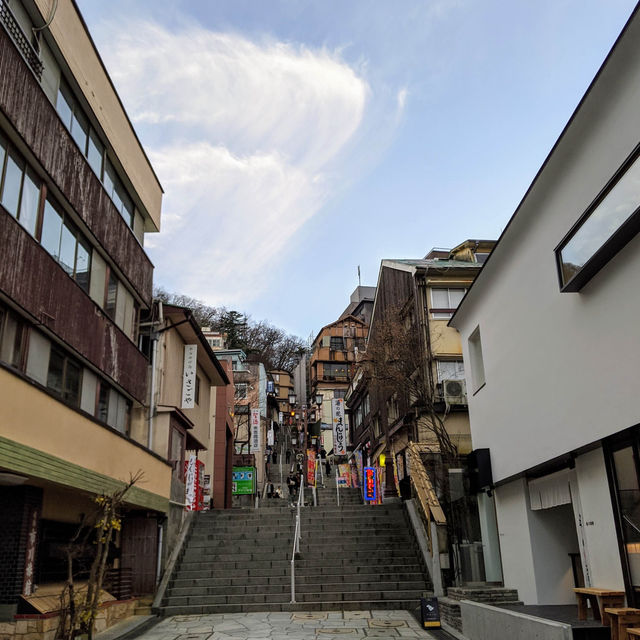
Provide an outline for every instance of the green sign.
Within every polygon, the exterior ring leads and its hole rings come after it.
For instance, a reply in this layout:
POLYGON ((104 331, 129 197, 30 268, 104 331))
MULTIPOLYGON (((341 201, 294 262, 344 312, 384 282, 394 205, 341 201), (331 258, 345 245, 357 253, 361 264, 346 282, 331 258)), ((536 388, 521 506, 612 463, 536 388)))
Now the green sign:
POLYGON ((254 494, 255 492, 256 469, 253 467, 233 467, 232 472, 232 494, 239 495, 254 494))

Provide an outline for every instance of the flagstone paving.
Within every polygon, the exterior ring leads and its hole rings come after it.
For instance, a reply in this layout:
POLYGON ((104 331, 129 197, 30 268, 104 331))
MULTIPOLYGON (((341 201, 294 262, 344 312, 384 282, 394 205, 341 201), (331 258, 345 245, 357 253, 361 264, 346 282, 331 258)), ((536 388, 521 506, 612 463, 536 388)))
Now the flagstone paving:
POLYGON ((377 611, 315 612, 277 612, 218 614, 168 617, 140 636, 139 640, 336 640, 372 638, 394 640, 413 638, 427 640, 437 637, 422 629, 410 612, 398 610, 381 610, 377 611))

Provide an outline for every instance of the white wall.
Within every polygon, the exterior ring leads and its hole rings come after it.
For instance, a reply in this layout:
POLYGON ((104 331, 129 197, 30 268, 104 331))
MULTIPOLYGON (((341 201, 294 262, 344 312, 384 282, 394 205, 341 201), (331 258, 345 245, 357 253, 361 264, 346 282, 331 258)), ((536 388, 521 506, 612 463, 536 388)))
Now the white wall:
POLYGON ((599 448, 576 458, 576 470, 584 523, 584 534, 586 542, 592 586, 597 587, 624 590, 624 584, 612 506, 602 449, 599 448))
POLYGON ((526 492, 527 488, 525 480, 520 479, 496 488, 495 492, 496 510, 503 567, 504 583, 507 587, 517 589, 521 600, 526 604, 537 604, 537 598, 534 565, 528 521, 526 492))
POLYGON ((461 331, 465 359, 469 362, 468 336, 480 326, 486 385, 468 399, 474 448, 490 447, 494 480, 498 481, 640 422, 637 376, 640 351, 638 328, 640 297, 635 290, 640 279, 640 236, 636 236, 578 293, 560 293, 556 270, 554 249, 638 143, 640 134, 640 17, 614 51, 612 62, 604 71, 563 138, 465 300, 453 324, 461 331))

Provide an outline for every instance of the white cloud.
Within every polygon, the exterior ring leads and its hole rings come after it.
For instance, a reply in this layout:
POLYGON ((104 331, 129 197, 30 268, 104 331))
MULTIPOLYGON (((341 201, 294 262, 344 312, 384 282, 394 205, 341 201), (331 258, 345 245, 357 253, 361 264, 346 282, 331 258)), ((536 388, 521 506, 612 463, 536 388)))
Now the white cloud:
MULTIPOLYGON (((143 132, 148 153, 165 189, 161 235, 148 237, 151 256, 156 265, 156 280, 164 285, 215 304, 245 304, 264 290, 270 265, 277 263, 291 238, 335 190, 336 163, 355 138, 363 120, 370 92, 367 82, 335 52, 270 41, 257 43, 238 35, 212 32, 194 25, 174 34, 159 24, 144 22, 130 25, 126 32, 110 29, 103 49, 113 79, 136 126, 143 132)), ((398 96, 398 108, 401 112, 405 96, 398 96)))

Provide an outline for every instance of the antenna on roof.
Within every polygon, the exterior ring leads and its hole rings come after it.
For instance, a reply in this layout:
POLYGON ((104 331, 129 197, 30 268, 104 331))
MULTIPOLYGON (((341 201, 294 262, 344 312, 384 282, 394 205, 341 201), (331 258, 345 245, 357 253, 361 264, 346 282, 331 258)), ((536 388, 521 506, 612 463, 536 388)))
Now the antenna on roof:
POLYGON ((359 286, 361 286, 361 278, 360 265, 358 265, 357 270, 358 274, 358 278, 359 286))

